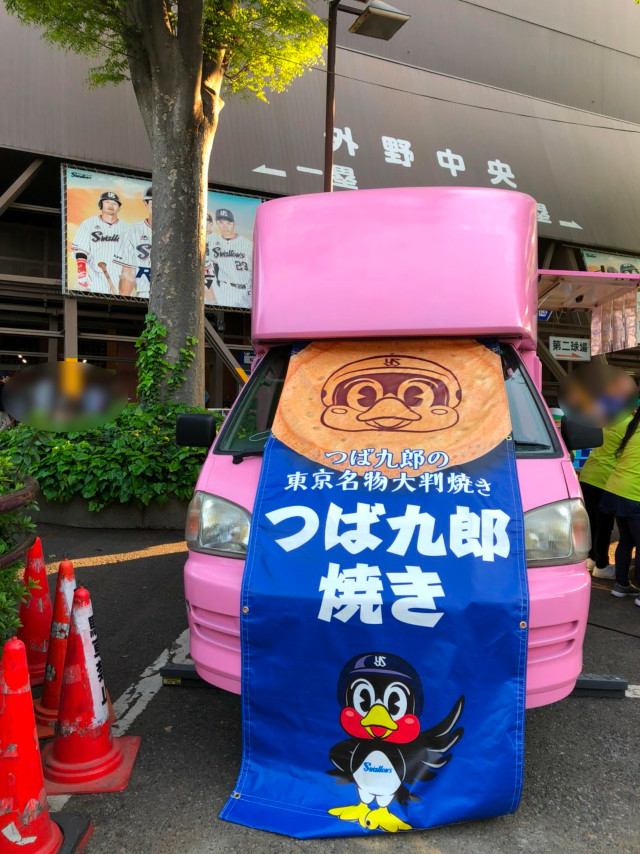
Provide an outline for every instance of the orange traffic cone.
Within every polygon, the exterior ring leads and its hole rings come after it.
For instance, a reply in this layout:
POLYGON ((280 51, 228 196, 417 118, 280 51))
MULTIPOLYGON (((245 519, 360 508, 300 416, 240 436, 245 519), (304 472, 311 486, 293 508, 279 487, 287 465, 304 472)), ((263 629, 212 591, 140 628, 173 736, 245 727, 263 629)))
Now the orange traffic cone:
POLYGON ((127 787, 140 744, 141 738, 129 736, 114 738, 111 732, 107 698, 90 596, 85 588, 77 588, 74 596, 55 740, 43 749, 44 776, 48 795, 121 791, 127 787))
POLYGON ((41 698, 34 702, 35 718, 39 738, 49 738, 55 736, 54 725, 57 720, 65 658, 74 592, 76 587, 73 565, 70 560, 63 560, 59 566, 58 575, 49 642, 44 683, 41 698))
POLYGON ((21 625, 17 637, 25 643, 31 686, 43 684, 47 659, 47 654, 52 618, 52 609, 41 542, 39 536, 27 554, 24 576, 25 585, 30 581, 37 581, 37 586, 32 588, 28 600, 20 605, 19 616, 21 625))
POLYGON ((22 641, 15 638, 5 643, 0 667, 0 854, 23 854, 72 854, 83 849, 93 829, 88 817, 68 814, 61 816, 59 824, 50 818, 35 727, 25 647, 22 641))

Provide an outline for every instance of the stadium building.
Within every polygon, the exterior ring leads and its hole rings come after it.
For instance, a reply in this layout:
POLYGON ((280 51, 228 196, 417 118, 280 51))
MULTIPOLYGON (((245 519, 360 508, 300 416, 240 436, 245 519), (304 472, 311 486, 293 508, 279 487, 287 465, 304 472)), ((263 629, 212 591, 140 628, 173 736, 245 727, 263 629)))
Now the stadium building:
MULTIPOLYGON (((339 14, 334 145, 334 187, 339 193, 375 187, 430 185, 495 187, 526 192, 538 201, 539 267, 553 270, 639 272, 640 261, 640 113, 636 82, 640 71, 640 9, 628 0, 568 0, 555 4, 534 4, 523 0, 401 0, 412 19, 388 42, 349 33, 353 18, 339 14)), ((68 176, 105 173, 124 186, 147 186, 151 181, 149 145, 130 85, 89 91, 86 82, 89 62, 51 47, 0 8, 0 278, 0 371, 13 371, 21 366, 71 356, 116 370, 127 380, 132 396, 135 388, 135 341, 141 330, 147 303, 141 298, 81 290, 63 217, 69 213, 68 176)), ((212 197, 247 209, 264 198, 322 191, 326 70, 311 70, 268 104, 228 98, 214 145, 209 178, 212 197)), ((545 391, 551 403, 560 375, 570 364, 557 340, 581 342, 590 338, 589 313, 561 307, 542 312, 540 325, 545 391)), ((242 365, 250 364, 250 312, 240 305, 205 307, 206 317, 242 365)), ((206 348, 209 406, 228 406, 237 391, 236 380, 213 345, 206 348)), ((608 360, 640 375, 638 347, 612 352, 608 360)), ((394 281, 393 247, 381 247, 380 263, 389 267, 390 299, 401 299, 401 283, 394 281)), ((472 277, 474 258, 450 259, 472 277)))

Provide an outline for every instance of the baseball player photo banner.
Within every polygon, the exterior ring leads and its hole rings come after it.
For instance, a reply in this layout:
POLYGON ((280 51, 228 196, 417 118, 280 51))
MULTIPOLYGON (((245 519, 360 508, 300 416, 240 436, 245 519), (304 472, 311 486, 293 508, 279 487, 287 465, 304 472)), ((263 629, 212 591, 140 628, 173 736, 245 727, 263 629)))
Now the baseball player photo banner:
POLYGON ((261 199, 214 192, 209 192, 206 232, 205 277, 205 306, 218 306, 251 310, 251 289, 253 244, 252 239, 255 216, 261 199))
POLYGON ((293 353, 264 457, 253 516, 241 597, 243 756, 237 786, 220 814, 224 820, 302 838, 395 833, 512 813, 519 804, 522 787, 528 598, 522 511, 502 364, 498 349, 473 340, 391 340, 311 343, 293 353))
MULTIPOLYGON (((63 208, 65 243, 63 291, 116 297, 121 296, 148 299, 150 291, 153 224, 153 185, 149 180, 63 165, 63 208)), ((251 309, 251 275, 253 222, 260 199, 209 191, 206 230, 205 287, 205 306, 251 309)))

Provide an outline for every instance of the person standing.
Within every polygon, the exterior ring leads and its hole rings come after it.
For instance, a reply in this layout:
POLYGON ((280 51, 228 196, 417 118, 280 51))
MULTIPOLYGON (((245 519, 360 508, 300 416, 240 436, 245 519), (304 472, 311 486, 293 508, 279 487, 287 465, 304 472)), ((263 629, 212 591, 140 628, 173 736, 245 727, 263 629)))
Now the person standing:
MULTIPOLYGON (((599 509, 606 514, 614 513, 620 534, 619 541, 615 556, 616 583, 611 594, 616 598, 635 597, 635 604, 640 606, 640 590, 630 582, 629 573, 632 552, 635 546, 637 555, 640 547, 640 432, 637 428, 640 423, 640 406, 627 425, 624 435, 615 452, 616 463, 605 485, 599 509)), ((636 582, 638 579, 638 566, 636 562, 636 582)))
POLYGON ((212 254, 212 247, 215 240, 213 229, 213 217, 211 213, 207 213, 206 222, 205 251, 205 284, 204 299, 205 305, 217 305, 216 294, 216 288, 219 288, 219 283, 218 276, 219 266, 213 263, 212 254))
POLYGON ((114 257, 114 261, 121 269, 119 277, 118 291, 120 295, 129 296, 135 296, 148 299, 150 292, 151 264, 152 232, 152 188, 150 185, 145 192, 143 200, 147 210, 147 218, 128 227, 124 233, 121 247, 114 257))
POLYGON ((216 302, 223 307, 251 308, 252 256, 253 246, 252 242, 235 231, 235 218, 233 212, 226 208, 222 208, 215 211, 216 224, 220 233, 213 233, 208 237, 209 245, 208 261, 217 271, 217 279, 216 302))
POLYGON ((599 507, 605 485, 616 463, 616 451, 624 435, 627 426, 631 419, 630 415, 616 424, 603 430, 603 445, 592 450, 580 473, 579 478, 584 500, 590 523, 592 539, 592 546, 587 563, 588 569, 593 570, 593 576, 597 578, 611 579, 615 578, 615 566, 609 563, 608 555, 615 515, 602 512, 599 507))
POLYGON ((99 214, 84 220, 79 226, 73 239, 71 250, 77 263, 77 282, 79 287, 94 293, 117 295, 116 286, 119 276, 119 270, 113 260, 119 249, 126 226, 119 218, 121 200, 115 192, 105 191, 99 197, 98 202, 99 214))

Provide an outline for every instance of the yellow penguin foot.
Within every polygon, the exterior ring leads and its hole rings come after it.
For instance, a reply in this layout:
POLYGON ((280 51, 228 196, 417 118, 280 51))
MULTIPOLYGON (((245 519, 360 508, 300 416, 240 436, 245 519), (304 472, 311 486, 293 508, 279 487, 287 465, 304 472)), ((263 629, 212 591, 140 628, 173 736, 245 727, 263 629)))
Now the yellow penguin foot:
POLYGON ((366 817, 364 826, 369 829, 381 829, 390 832, 397 832, 401 830, 412 830, 411 826, 403 821, 393 814, 385 807, 370 811, 366 817))
POLYGON ((347 821, 359 821, 362 826, 366 827, 365 820, 370 811, 370 807, 362 802, 357 805, 340 807, 339 807, 328 810, 329 814, 336 816, 342 820, 347 821))

